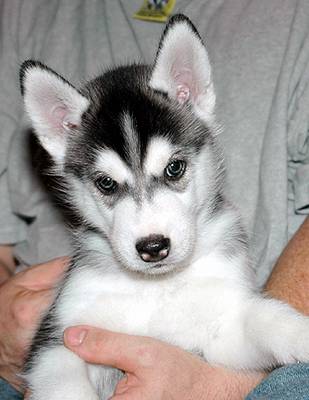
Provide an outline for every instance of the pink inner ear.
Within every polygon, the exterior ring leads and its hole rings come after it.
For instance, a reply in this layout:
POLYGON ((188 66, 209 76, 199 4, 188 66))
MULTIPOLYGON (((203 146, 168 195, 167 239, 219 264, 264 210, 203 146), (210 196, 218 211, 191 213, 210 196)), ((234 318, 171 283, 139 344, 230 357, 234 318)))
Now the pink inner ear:
POLYGON ((190 97, 190 90, 188 86, 184 85, 178 85, 176 91, 176 98, 180 104, 184 104, 190 97))
POLYGON ((51 122, 54 127, 58 130, 70 130, 76 128, 77 126, 71 119, 69 113, 69 111, 67 107, 63 105, 57 105, 52 109, 50 119, 51 117, 51 122))
POLYGON ((191 69, 183 67, 179 67, 175 63, 172 69, 172 78, 175 82, 177 86, 176 87, 176 98, 180 104, 183 104, 190 99, 194 100, 196 96, 193 80, 192 71, 191 69))

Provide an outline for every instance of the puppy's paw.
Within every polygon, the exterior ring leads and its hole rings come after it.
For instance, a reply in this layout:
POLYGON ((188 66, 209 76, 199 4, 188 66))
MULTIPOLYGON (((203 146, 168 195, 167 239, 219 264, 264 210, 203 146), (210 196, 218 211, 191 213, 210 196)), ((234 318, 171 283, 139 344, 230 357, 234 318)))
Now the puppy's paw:
POLYGON ((285 334, 286 340, 285 339, 286 346, 283 347, 281 352, 282 356, 282 360, 281 361, 285 364, 297 362, 309 362, 309 318, 304 316, 299 315, 297 320, 295 320, 295 323, 290 325, 291 326, 286 326, 286 330, 285 334))

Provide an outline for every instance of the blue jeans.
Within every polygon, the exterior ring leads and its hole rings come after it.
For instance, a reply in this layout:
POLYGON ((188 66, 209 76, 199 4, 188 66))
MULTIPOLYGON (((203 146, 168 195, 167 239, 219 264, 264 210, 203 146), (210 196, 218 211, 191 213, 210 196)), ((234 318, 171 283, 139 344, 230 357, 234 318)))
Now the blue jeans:
POLYGON ((0 378, 0 400, 22 400, 23 398, 22 394, 18 392, 4 380, 0 378))
MULTIPOLYGON (((309 400, 309 364, 295 364, 279 368, 274 371, 265 379, 249 394, 245 400, 309 400)), ((3 380, 0 379, 0 400, 22 400, 22 395, 3 380)))
POLYGON ((275 370, 265 379, 247 396, 245 400, 309 400, 309 364, 294 364, 282 367, 275 370))

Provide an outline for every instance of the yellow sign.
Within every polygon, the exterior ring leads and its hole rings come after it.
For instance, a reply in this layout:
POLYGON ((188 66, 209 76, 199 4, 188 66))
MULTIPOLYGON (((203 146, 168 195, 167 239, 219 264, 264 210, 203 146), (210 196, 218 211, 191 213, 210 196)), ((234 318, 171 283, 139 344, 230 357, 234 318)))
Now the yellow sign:
POLYGON ((159 22, 166 22, 171 14, 175 6, 176 0, 144 0, 143 4, 139 11, 135 13, 133 17, 139 19, 148 21, 159 22))

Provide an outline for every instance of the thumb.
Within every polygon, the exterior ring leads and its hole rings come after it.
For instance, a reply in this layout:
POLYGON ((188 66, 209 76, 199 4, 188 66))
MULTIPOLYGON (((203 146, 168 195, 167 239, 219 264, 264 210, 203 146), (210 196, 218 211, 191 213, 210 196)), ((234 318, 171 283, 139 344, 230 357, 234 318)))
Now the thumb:
POLYGON ((153 339, 119 333, 87 326, 77 326, 66 329, 64 333, 64 345, 86 361, 91 363, 108 365, 122 370, 126 372, 134 373, 141 368, 150 367, 154 362, 154 345, 155 341, 153 339))

